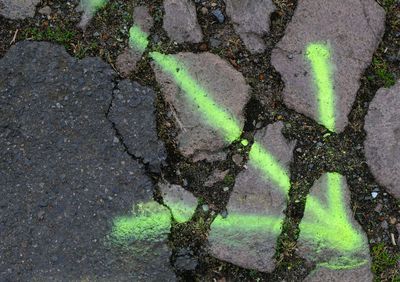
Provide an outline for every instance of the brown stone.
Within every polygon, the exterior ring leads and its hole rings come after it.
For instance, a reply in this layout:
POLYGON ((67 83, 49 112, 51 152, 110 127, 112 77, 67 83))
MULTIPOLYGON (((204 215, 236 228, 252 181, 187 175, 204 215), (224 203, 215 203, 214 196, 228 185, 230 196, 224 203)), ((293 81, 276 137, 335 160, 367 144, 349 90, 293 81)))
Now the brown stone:
MULTIPOLYGON (((224 229, 218 228, 218 223, 214 222, 211 226, 211 230, 209 236, 210 250, 213 255, 218 258, 243 267, 263 271, 272 271, 275 265, 275 261, 273 257, 275 253, 276 243, 284 216, 283 212, 286 207, 286 196, 272 183, 266 179, 258 169, 250 165, 248 169, 241 172, 238 175, 227 207, 228 215, 226 220, 230 220, 230 214, 248 215, 259 216, 261 222, 261 218, 270 216, 276 219, 277 229, 275 231, 250 230, 246 228, 241 229, 239 223, 232 222, 232 226, 238 226, 238 228, 228 228, 224 229)), ((268 126, 266 129, 261 130, 256 134, 255 139, 261 142, 268 151, 270 151, 284 168, 288 169, 295 143, 289 143, 282 135, 281 130, 283 127, 283 123, 279 122, 268 126)), ((216 220, 222 221, 225 219, 217 218, 216 220)))
POLYGON ((270 15, 275 10, 275 6, 271 0, 226 0, 226 14, 230 17, 236 31, 249 51, 253 53, 259 53, 264 51, 266 47, 262 37, 268 33, 270 28, 270 15))
POLYGON ((164 0, 164 10, 163 27, 166 32, 171 39, 179 43, 187 42, 194 43, 198 43, 202 41, 203 37, 201 29, 197 21, 196 9, 194 3, 189 0, 164 0))
MULTIPOLYGON (((153 64, 157 80, 160 84, 162 89, 162 93, 169 107, 173 112, 179 132, 177 137, 178 149, 184 156, 193 158, 194 161, 203 160, 205 159, 211 161, 218 160, 222 160, 226 158, 226 153, 222 150, 229 144, 218 131, 210 127, 200 113, 198 107, 188 102, 186 96, 177 85, 170 75, 166 74, 153 64)), ((237 71, 229 64, 216 55, 209 53, 202 53, 198 54, 188 53, 180 53, 176 55, 170 55, 186 65, 186 69, 195 81, 200 85, 206 89, 208 94, 213 98, 220 107, 225 107, 227 110, 239 123, 241 129, 244 124, 244 119, 243 110, 249 97, 249 87, 246 83, 242 74, 237 71)))
POLYGON ((365 120, 365 128, 367 135, 364 145, 367 162, 376 180, 387 189, 387 191, 394 195, 395 197, 400 198, 400 111, 400 79, 395 85, 389 89, 383 88, 378 90, 375 97, 370 104, 368 113, 365 120))
POLYGON ((285 86, 283 96, 285 104, 289 107, 318 121, 319 117, 317 102, 317 95, 313 81, 310 65, 305 56, 305 51, 308 44, 315 42, 322 42, 330 45, 332 53, 332 66, 334 74, 334 89, 336 96, 336 131, 342 131, 347 123, 347 116, 350 111, 360 84, 359 79, 364 70, 370 63, 372 56, 380 41, 384 31, 385 15, 384 10, 374 0, 348 0, 340 1, 322 0, 318 1, 310 0, 304 0, 299 2, 294 15, 286 30, 285 34, 272 53, 272 64, 282 76, 285 86))

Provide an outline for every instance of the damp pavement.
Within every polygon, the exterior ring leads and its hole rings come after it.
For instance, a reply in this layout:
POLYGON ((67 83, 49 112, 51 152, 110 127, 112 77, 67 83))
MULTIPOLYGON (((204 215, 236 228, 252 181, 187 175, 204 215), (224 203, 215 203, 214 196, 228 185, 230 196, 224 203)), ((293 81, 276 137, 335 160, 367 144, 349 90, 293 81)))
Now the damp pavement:
POLYGON ((390 40, 396 30, 389 24, 400 17, 400 2, 380 3, 371 0, 305 1, 190 1, 186 0, 134 1, 127 6, 100 0, 69 1, 65 11, 53 2, 0 0, 0 19, 2 34, 15 34, 0 58, 0 256, 0 281, 395 281, 400 278, 400 141, 400 96, 399 39, 390 40), (48 31, 44 36, 21 36, 25 29, 47 28, 52 21, 71 17, 70 27, 81 40, 68 42, 48 31), (129 8, 129 13, 112 21, 124 21, 118 40, 105 33, 102 21, 122 7, 129 8), (78 57, 75 51, 86 38, 92 38, 90 44, 98 53, 78 57), (309 46, 317 46, 313 58, 309 46), (100 36, 89 37, 101 29, 100 36))

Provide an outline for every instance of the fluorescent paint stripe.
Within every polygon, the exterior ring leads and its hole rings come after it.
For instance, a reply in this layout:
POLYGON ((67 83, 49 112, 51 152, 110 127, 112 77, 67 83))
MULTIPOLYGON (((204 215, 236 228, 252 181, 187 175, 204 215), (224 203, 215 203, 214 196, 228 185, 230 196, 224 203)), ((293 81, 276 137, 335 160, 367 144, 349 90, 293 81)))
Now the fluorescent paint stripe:
POLYGON ((135 25, 130 28, 129 33, 130 37, 129 38, 129 44, 131 48, 137 48, 140 52, 144 52, 149 42, 147 38, 148 38, 148 35, 144 32, 136 25, 135 25))
POLYGON ((319 116, 319 122, 323 124, 327 128, 332 131, 335 131, 335 98, 334 94, 332 78, 333 78, 330 62, 331 56, 331 52, 327 45, 320 43, 313 43, 309 44, 306 50, 306 56, 309 60, 311 64, 314 81, 316 88, 317 92, 317 96, 319 116))

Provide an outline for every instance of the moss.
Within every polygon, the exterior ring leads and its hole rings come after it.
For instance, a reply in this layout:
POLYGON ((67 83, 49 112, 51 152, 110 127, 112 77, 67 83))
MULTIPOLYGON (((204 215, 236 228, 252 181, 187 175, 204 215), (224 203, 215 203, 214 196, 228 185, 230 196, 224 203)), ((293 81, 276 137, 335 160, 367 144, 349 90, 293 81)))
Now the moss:
POLYGON ((67 47, 72 39, 76 36, 76 32, 71 30, 62 29, 62 28, 57 26, 53 28, 48 26, 45 30, 41 30, 37 28, 27 28, 24 32, 24 36, 27 40, 29 38, 33 40, 40 41, 49 41, 58 43, 66 46, 67 47))
POLYGON ((395 83, 395 78, 394 74, 390 72, 387 63, 377 58, 373 58, 373 67, 376 77, 382 82, 385 87, 389 87, 394 85, 395 83))
POLYGON ((400 259, 400 254, 390 254, 387 250, 384 243, 379 243, 372 248, 372 253, 373 259, 372 270, 375 275, 375 281, 381 281, 381 276, 382 274, 389 278, 389 281, 400 281, 400 274, 397 268, 397 264, 400 259), (388 275, 390 272, 390 276, 388 275))

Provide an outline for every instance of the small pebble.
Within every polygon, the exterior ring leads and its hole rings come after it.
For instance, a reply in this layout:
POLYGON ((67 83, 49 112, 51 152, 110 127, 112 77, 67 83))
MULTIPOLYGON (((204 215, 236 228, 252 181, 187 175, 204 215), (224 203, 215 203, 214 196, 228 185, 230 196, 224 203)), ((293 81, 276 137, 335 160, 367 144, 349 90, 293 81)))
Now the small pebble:
POLYGON ((225 192, 227 192, 229 189, 229 187, 224 187, 223 190, 225 192))
POLYGON ((375 191, 371 193, 372 198, 376 198, 378 194, 378 192, 375 192, 375 191))
POLYGON ((206 7, 202 7, 201 10, 200 10, 203 15, 209 14, 208 13, 208 9, 206 7))
POLYGON ((204 212, 207 212, 209 210, 209 206, 207 204, 203 204, 205 205, 202 205, 202 208, 204 212))
POLYGON ((213 16, 217 19, 219 23, 223 23, 225 19, 225 17, 220 9, 215 9, 217 10, 212 11, 213 16))

